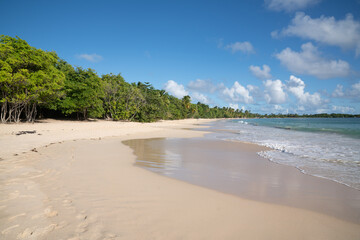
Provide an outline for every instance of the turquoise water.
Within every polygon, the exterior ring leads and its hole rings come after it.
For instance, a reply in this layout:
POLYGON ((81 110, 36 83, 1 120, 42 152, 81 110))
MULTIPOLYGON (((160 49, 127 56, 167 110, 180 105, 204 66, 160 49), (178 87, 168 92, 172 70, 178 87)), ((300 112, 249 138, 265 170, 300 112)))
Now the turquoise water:
POLYGON ((264 126, 272 127, 281 128, 288 130, 292 130, 310 132, 318 132, 339 134, 344 135, 355 138, 360 138, 360 118, 271 118, 267 119, 247 119, 246 122, 250 124, 264 126))
POLYGON ((356 118, 336 118, 331 119, 319 118, 298 118, 290 119, 287 118, 283 119, 249 119, 227 120, 216 122, 214 128, 226 129, 237 132, 239 134, 224 134, 218 138, 226 140, 235 140, 255 143, 273 149, 258 154, 272 161, 283 164, 293 166, 297 168, 304 173, 333 180, 338 182, 360 190, 360 119, 356 118))

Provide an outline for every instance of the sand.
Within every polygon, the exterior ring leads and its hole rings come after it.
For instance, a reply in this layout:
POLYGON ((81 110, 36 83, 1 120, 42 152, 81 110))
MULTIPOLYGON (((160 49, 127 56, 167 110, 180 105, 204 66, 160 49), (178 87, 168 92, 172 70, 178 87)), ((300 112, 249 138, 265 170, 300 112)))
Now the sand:
POLYGON ((258 155, 257 152, 271 150, 265 147, 241 142, 218 140, 216 132, 200 138, 167 138, 135 139, 122 142, 131 147, 137 157, 135 164, 157 173, 201 186, 248 199, 300 208, 318 212, 360 224, 360 191, 326 179, 304 174, 296 168, 270 161, 258 155))
POLYGON ((51 120, 43 123, 11 125, 0 125, 0 239, 231 239, 360 239, 360 225, 315 212, 291 207, 248 200, 158 175, 134 165, 135 157, 130 148, 122 144, 123 140, 142 138, 167 137, 199 137, 206 133, 188 129, 209 120, 166 121, 148 124, 99 121, 95 122, 69 122, 51 120), (15 135, 18 131, 37 131, 33 134, 15 135))

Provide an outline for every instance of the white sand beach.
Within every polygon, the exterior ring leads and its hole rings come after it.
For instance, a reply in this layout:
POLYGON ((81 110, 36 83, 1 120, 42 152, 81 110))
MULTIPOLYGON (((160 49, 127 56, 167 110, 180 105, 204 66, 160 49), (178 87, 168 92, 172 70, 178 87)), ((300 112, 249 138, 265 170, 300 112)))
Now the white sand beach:
POLYGON ((135 156, 130 147, 125 146, 121 141, 131 139, 165 137, 200 137, 207 132, 190 130, 212 120, 192 120, 166 121, 151 123, 139 123, 100 121, 86 122, 47 120, 33 124, 0 124, 0 239, 63 239, 67 240, 84 239, 360 239, 360 225, 308 210, 244 199, 162 176, 138 167, 134 166, 135 156), (35 133, 16 135, 20 131, 35 131, 35 133))

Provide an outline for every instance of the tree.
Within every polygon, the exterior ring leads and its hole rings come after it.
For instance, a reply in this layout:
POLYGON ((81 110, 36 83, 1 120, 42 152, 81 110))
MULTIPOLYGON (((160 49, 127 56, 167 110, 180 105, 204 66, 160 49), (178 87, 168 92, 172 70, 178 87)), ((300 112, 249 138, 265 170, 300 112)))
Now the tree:
POLYGON ((191 111, 191 97, 187 95, 182 98, 183 110, 183 114, 184 118, 186 118, 190 115, 191 111))
POLYGON ((140 110, 141 106, 144 104, 145 100, 140 90, 134 85, 127 83, 120 74, 116 75, 111 74, 107 74, 102 76, 103 81, 104 85, 104 107, 106 116, 115 120, 132 120, 137 114, 140 110))
POLYGON ((141 122, 150 122, 166 118, 168 111, 168 103, 165 91, 155 89, 152 85, 147 82, 143 83, 139 82, 137 86, 145 100, 143 105, 141 106, 140 110, 135 118, 137 120, 141 122))
POLYGON ((22 116, 25 116, 26 121, 32 122, 36 119, 38 105, 45 105, 57 98, 60 94, 60 90, 64 82, 64 74, 56 68, 59 59, 55 52, 48 52, 32 47, 25 41, 19 38, 13 38, 8 36, 0 35, 0 65, 1 119, 2 122, 19 122, 22 116))
POLYGON ((101 78, 97 75, 95 71, 91 69, 82 69, 80 66, 75 69, 70 65, 63 61, 58 67, 64 72, 66 77, 64 90, 65 94, 57 103, 56 108, 62 111, 65 115, 69 115, 75 112, 79 120, 81 114, 84 120, 90 117, 102 117, 104 112, 102 99, 104 95, 103 84, 101 78))

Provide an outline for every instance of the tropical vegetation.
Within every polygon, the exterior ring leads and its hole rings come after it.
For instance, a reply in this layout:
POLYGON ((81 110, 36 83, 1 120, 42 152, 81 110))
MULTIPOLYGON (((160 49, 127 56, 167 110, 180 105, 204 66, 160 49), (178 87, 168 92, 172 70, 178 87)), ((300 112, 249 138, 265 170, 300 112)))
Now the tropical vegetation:
MULTIPOLYGON (((228 107, 211 107, 203 103, 192 103, 190 96, 185 96, 180 100, 163 90, 155 89, 149 82, 127 83, 120 74, 107 74, 100 76, 92 69, 84 69, 80 67, 74 67, 62 59, 54 52, 46 51, 32 47, 25 41, 18 37, 14 38, 9 36, 0 35, 0 97, 1 111, 0 117, 2 123, 23 121, 34 122, 36 118, 43 117, 78 119, 98 118, 129 121, 150 122, 162 119, 209 118, 243 118, 266 117, 302 117, 296 114, 283 115, 279 114, 262 115, 228 107)), ((359 117, 359 115, 324 114, 322 115, 306 115, 306 117, 359 117)))

